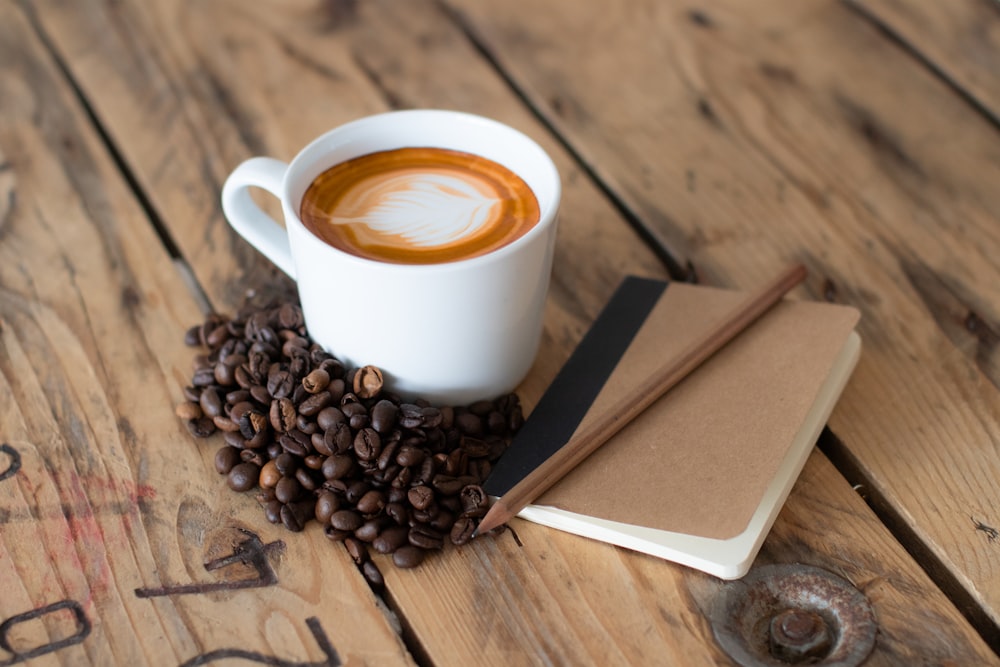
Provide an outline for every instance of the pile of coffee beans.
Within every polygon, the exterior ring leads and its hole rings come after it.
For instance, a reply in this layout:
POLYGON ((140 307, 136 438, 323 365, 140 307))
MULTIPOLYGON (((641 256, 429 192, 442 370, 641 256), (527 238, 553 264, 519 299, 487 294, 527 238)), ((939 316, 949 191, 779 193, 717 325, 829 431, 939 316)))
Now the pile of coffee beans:
POLYGON ((381 370, 373 366, 349 368, 308 338, 299 305, 289 302, 274 306, 243 309, 231 318, 213 315, 186 332, 185 343, 203 349, 195 358, 192 378, 176 411, 194 437, 206 438, 220 431, 225 442, 215 455, 215 467, 235 492, 256 491, 267 520, 297 532, 316 519, 331 540, 343 542, 371 583, 379 585, 381 577, 368 555, 368 548, 391 556, 396 566, 407 568, 420 564, 428 552, 468 542, 490 500, 480 486, 524 420, 516 394, 460 407, 436 407, 423 400, 404 401, 387 390, 381 370))

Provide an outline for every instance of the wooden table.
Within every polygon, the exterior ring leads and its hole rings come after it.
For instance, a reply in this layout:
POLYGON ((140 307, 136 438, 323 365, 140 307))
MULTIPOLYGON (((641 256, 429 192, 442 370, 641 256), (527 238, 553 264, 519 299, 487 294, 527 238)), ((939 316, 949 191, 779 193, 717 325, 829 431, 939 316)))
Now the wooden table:
POLYGON ((731 585, 669 563, 516 520, 514 536, 481 540, 404 571, 377 557, 386 589, 373 592, 344 549, 328 542, 316 525, 296 535, 265 522, 254 499, 231 492, 212 469, 213 448, 194 441, 173 413, 192 366, 182 335, 210 309, 232 313, 248 294, 287 291, 288 281, 229 229, 218 207, 221 181, 240 160, 257 153, 288 159, 312 137, 347 120, 393 108, 446 107, 486 114, 525 130, 552 152, 564 176, 564 204, 542 354, 520 393, 527 406, 538 398, 624 274, 690 279, 727 287, 754 286, 792 259, 806 262, 811 276, 795 297, 852 304, 862 311, 863 358, 751 572, 776 563, 821 567, 856 586, 874 607, 879 631, 868 665, 997 664, 1000 634, 1000 8, 994 0, 623 1, 607 3, 449 0, 124 1, 4 0, 0 8, 0 664, 212 664, 626 665, 731 663, 715 637, 712 607, 731 585))

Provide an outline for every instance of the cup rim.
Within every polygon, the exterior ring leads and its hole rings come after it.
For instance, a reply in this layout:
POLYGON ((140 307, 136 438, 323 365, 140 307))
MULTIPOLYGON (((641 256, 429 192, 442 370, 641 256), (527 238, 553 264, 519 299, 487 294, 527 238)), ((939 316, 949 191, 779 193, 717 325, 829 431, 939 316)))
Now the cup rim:
MULTIPOLYGON (((281 200, 284 211, 286 225, 292 225, 328 250, 348 261, 367 267, 378 266, 386 270, 396 270, 408 272, 425 272, 462 269, 501 260, 546 232, 556 221, 562 194, 561 178, 552 158, 538 142, 520 130, 494 119, 467 112, 443 109, 421 108, 389 111, 362 117, 333 128, 313 139, 294 156, 287 168, 283 179, 281 200), (392 119, 418 116, 434 116, 467 123, 486 125, 517 137, 535 149, 541 159, 540 170, 544 173, 543 177, 551 182, 551 195, 540 212, 539 221, 527 232, 513 241, 485 254, 469 258, 426 264, 405 263, 379 260, 362 257, 337 248, 320 238, 301 221, 298 209, 301 204, 301 195, 292 203, 292 186, 299 182, 298 174, 307 157, 329 141, 331 135, 342 134, 356 127, 392 119)), ((429 142, 426 146, 432 146, 434 142, 429 142)))

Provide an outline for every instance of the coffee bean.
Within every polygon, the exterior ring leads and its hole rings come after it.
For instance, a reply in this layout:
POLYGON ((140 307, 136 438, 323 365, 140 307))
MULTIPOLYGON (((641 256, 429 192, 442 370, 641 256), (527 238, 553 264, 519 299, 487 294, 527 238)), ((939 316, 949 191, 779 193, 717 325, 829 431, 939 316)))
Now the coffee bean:
POLYGON ((331 526, 326 526, 324 529, 324 534, 330 541, 342 542, 348 538, 353 536, 353 531, 346 531, 337 529, 331 526))
POLYGON ((359 540, 366 543, 371 543, 377 538, 381 531, 383 524, 380 519, 374 518, 366 521, 358 529, 354 531, 354 536, 359 540))
POLYGON ((316 420, 319 428, 325 431, 334 427, 335 425, 347 422, 347 418, 339 408, 334 406, 329 406, 322 409, 316 416, 316 420))
POLYGON ((363 542, 353 537, 348 537, 343 541, 348 552, 355 564, 360 566, 369 559, 369 556, 367 548, 363 542))
POLYGON ((216 431, 216 427, 212 419, 205 417, 191 420, 186 422, 189 433, 196 438, 206 438, 211 435, 216 431))
POLYGON ((294 476, 304 490, 309 491, 315 490, 318 486, 316 479, 308 467, 300 467, 295 472, 294 476))
POLYGON ((185 401, 176 406, 175 413, 180 419, 187 421, 197 419, 203 416, 202 410, 198 402, 190 401, 185 401))
POLYGON ((263 505, 265 516, 268 521, 273 524, 281 522, 281 512, 283 505, 275 499, 272 499, 265 502, 263 505))
POLYGON ((426 550, 410 545, 404 545, 393 552, 392 559, 395 566, 403 569, 416 567, 422 563, 426 554, 426 550))
POLYGON ((224 415, 220 415, 213 418, 212 420, 217 429, 224 432, 239 432, 239 426, 228 417, 224 415))
POLYGON ((344 495, 347 501, 352 504, 356 504, 368 491, 371 488, 369 483, 363 479, 359 479, 349 484, 348 485, 344 495))
POLYGON ((329 374, 321 368, 316 368, 309 372, 302 380, 302 386, 309 394, 315 394, 325 390, 330 382, 329 374))
POLYGON ((373 561, 369 560, 362 563, 362 573, 369 585, 376 591, 381 591, 384 587, 384 578, 373 561))
POLYGON ((395 404, 386 399, 382 399, 375 404, 370 412, 371 425, 375 430, 384 435, 390 432, 396 425, 396 421, 399 410, 395 404))
POLYGON ((463 545, 470 541, 477 525, 474 519, 468 516, 458 517, 452 527, 449 536, 452 543, 456 545, 463 545))
POLYGON ((406 505, 401 502, 388 502, 384 509, 385 514, 389 517, 396 523, 400 525, 407 524, 409 519, 409 511, 406 506, 406 505))
POLYGON ((444 474, 436 474, 432 481, 433 488, 441 494, 446 496, 455 495, 459 493, 464 485, 462 481, 456 477, 444 474))
POLYGON ((300 532, 312 517, 312 507, 311 503, 305 502, 297 502, 283 505, 280 512, 281 521, 285 528, 293 532, 300 532))
POLYGON ((355 467, 354 460, 351 456, 341 454, 337 454, 327 458, 322 465, 321 471, 325 478, 329 480, 341 479, 346 477, 351 474, 355 467))
POLYGON ((312 416, 316 415, 325 408, 332 402, 332 397, 330 393, 326 391, 323 391, 313 394, 299 405, 299 412, 304 415, 308 416, 312 416))
POLYGON ((402 546, 408 544, 408 536, 409 530, 406 526, 396 526, 386 527, 372 542, 372 547, 377 553, 386 554, 392 553, 402 546))
POLYGON ((346 509, 335 511, 331 516, 330 521, 330 525, 337 530, 348 531, 352 532, 358 529, 364 522, 362 517, 357 511, 346 509))
POLYGON ((426 452, 421 448, 409 445, 403 445, 400 449, 396 457, 396 461, 399 465, 407 467, 421 465, 426 456, 426 452))
POLYGON ((455 416, 455 426, 464 434, 476 437, 481 437, 484 433, 482 421, 478 416, 470 412, 464 412, 455 416))
POLYGON ((256 486, 259 478, 260 467, 254 463, 248 462, 241 462, 233 467, 228 474, 227 479, 228 484, 233 491, 241 492, 246 491, 256 486))
POLYGON ((272 427, 275 431, 283 433, 295 428, 297 413, 295 406, 289 398, 285 397, 272 400, 270 405, 269 420, 272 427))
POLYGON ((381 392, 384 382, 383 373, 378 367, 368 365, 358 369, 353 378, 353 392, 363 399, 373 398, 381 392))
POLYGON ((425 486, 418 486, 408 489, 407 498, 411 506, 419 510, 425 510, 433 501, 435 496, 434 491, 431 487, 425 486))
POLYGON ((280 478, 275 486, 275 493, 278 500, 284 503, 290 503, 298 500, 302 492, 302 487, 298 480, 294 477, 289 477, 285 476, 280 478))
POLYGON ((356 505, 357 510, 366 515, 375 515, 382 511, 386 504, 386 499, 384 494, 380 490, 372 489, 365 493, 358 501, 356 505))
POLYGON ((239 449, 227 445, 217 450, 215 458, 215 468, 219 474, 228 474, 240 461, 239 449))
POLYGON ((467 485, 460 491, 460 498, 462 505, 462 515, 468 517, 476 517, 481 516, 486 513, 489 505, 489 497, 481 487, 477 485, 467 485))
POLYGON ((270 460, 264 464, 260 471, 259 478, 259 485, 263 488, 274 488, 282 477, 282 473, 279 472, 274 460, 270 460))
POLYGON ((353 446, 354 451, 358 458, 363 461, 371 461, 377 458, 381 452, 381 437, 375 429, 371 428, 362 428, 354 439, 353 446))
POLYGON ((327 524, 334 513, 340 509, 340 500, 338 496, 330 491, 322 491, 317 497, 315 509, 315 518, 322 524, 327 524))

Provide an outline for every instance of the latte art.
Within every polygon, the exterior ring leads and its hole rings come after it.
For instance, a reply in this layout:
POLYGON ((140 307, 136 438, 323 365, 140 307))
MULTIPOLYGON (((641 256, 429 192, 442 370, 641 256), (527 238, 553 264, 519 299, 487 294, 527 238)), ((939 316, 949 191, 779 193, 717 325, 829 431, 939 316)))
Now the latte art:
POLYGON ((466 180, 448 173, 417 173, 371 178, 366 190, 358 191, 341 201, 331 220, 335 224, 353 224, 366 226, 374 233, 385 237, 385 243, 392 244, 397 238, 402 246, 429 247, 445 245, 475 234, 486 227, 495 215, 495 210, 502 202, 496 193, 482 191, 466 180))
POLYGON ((475 155, 437 148, 407 148, 365 155, 332 167, 315 179, 305 194, 300 217, 310 230, 335 247, 365 258, 401 263, 436 263, 465 259, 488 253, 509 243, 526 233, 540 219, 537 199, 523 180, 499 164, 475 155))

